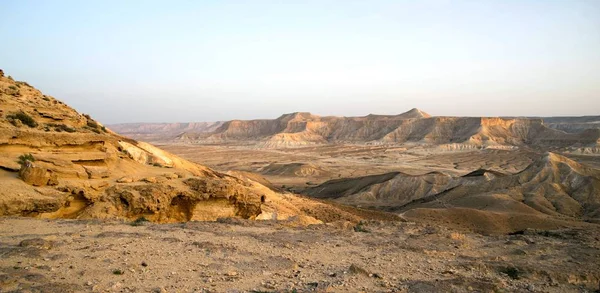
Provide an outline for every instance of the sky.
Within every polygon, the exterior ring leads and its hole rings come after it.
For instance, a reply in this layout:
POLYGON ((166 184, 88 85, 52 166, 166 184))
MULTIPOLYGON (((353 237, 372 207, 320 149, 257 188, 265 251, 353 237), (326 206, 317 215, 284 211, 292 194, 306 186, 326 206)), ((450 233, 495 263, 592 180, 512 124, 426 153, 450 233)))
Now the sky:
POLYGON ((215 121, 237 119, 275 118, 284 113, 302 111, 320 115, 359 116, 370 114, 397 114, 416 107, 435 116, 547 116, 600 115, 600 1, 563 0, 437 1, 366 0, 196 1, 84 1, 2 0, 0 12, 0 68, 17 80, 26 81, 40 90, 61 100, 83 113, 88 113, 103 123, 215 121))

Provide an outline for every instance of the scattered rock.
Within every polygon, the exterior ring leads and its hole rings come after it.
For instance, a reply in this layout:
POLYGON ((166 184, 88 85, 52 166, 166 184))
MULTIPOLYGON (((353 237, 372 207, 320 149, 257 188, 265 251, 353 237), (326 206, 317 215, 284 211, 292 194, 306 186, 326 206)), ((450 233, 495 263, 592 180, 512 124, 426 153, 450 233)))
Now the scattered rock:
POLYGON ((58 179, 58 178, 57 174, 51 172, 50 177, 47 183, 48 186, 57 186, 59 184, 58 179))
POLYGON ((84 166, 84 168, 87 174, 89 179, 97 179, 106 178, 110 177, 110 171, 106 168, 102 167, 84 166))
POLYGON ((31 247, 48 250, 52 248, 54 246, 54 242, 46 240, 39 238, 35 238, 31 239, 27 239, 20 242, 19 245, 21 247, 31 247))
POLYGON ((368 271, 367 271, 361 267, 355 264, 353 264, 349 267, 348 271, 353 274, 357 274, 362 275, 369 276, 369 275, 368 271))
POLYGON ((149 183, 158 183, 158 179, 155 177, 145 177, 147 178, 143 178, 141 181, 149 183))
POLYGON ((179 176, 177 174, 173 173, 165 173, 167 174, 163 174, 163 178, 164 177, 170 180, 179 178, 179 176))
POLYGON ((117 183, 131 183, 135 181, 132 177, 124 176, 126 177, 122 177, 116 180, 117 183))

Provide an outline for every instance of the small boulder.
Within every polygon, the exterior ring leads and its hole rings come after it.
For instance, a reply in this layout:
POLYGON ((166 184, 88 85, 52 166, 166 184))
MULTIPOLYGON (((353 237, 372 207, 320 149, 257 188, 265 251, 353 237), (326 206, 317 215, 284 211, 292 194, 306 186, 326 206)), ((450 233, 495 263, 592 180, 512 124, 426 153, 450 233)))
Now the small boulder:
POLYGON ((19 245, 21 247, 31 247, 48 250, 52 248, 55 244, 51 241, 46 240, 39 238, 35 238, 31 239, 26 239, 20 242, 19 245))
POLYGON ((348 271, 353 274, 363 275, 368 276, 370 275, 368 271, 359 266, 355 264, 353 264, 349 267, 348 271))
POLYGON ((31 161, 25 161, 22 165, 19 171, 19 175, 22 180, 27 183, 36 186, 43 186, 47 185, 51 177, 47 169, 45 168, 35 166, 31 161))
POLYGON ((117 183, 131 183, 135 181, 132 177, 125 176, 123 177, 122 177, 116 180, 117 183))
POLYGON ((179 176, 177 174, 173 173, 165 173, 167 174, 163 174, 163 178, 164 177, 170 180, 179 178, 179 176))
POLYGON ((96 179, 107 178, 110 176, 110 172, 107 168, 101 167, 84 166, 85 171, 88 175, 88 179, 96 179))
POLYGON ((59 184, 58 179, 58 178, 57 174, 51 172, 50 177, 47 183, 48 186, 57 186, 59 184))
POLYGON ((141 181, 149 183, 157 183, 161 182, 165 180, 165 178, 162 178, 162 180, 157 177, 145 177, 147 178, 143 178, 141 181))

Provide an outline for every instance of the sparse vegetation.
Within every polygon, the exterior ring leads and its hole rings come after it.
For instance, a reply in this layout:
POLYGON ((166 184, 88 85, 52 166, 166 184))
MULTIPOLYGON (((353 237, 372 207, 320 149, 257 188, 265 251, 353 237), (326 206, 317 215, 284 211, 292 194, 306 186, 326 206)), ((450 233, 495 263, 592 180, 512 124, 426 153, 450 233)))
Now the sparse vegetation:
POLYGON ((123 275, 124 273, 125 272, 119 269, 116 269, 111 272, 115 275, 123 275))
POLYGON ((38 124, 32 117, 27 114, 23 112, 17 112, 19 113, 12 114, 7 116, 7 118, 12 119, 11 123, 16 126, 15 120, 19 120, 24 124, 32 128, 36 127, 39 125, 38 124))
POLYGON ((83 115, 88 119, 87 123, 86 128, 96 133, 100 134, 102 132, 100 131, 106 132, 106 128, 104 126, 100 126, 95 120, 91 119, 89 115, 85 114, 83 115))
POLYGON ((18 90, 18 87, 17 87, 13 85, 12 85, 7 88, 14 90, 18 90))
POLYGON ((43 100, 47 101, 51 101, 51 99, 45 96, 44 95, 43 100))
POLYGON ((371 231, 367 230, 364 226, 364 224, 362 221, 360 222, 355 226, 354 227, 354 231, 357 232, 369 233, 371 231))
POLYGON ((96 128, 92 128, 92 127, 86 125, 85 127, 84 125, 84 129, 86 129, 98 134, 101 134, 101 131, 100 130, 96 128))
POLYGON ((57 128, 58 129, 60 129, 56 131, 62 130, 60 131, 63 131, 71 133, 76 132, 76 129, 70 127, 64 124, 60 124, 57 128))
POLYGON ((16 85, 20 87, 20 85, 25 85, 23 86, 31 87, 31 85, 30 85, 26 82, 22 81, 18 81, 17 80, 16 85))
POLYGON ((55 131, 60 132, 64 131, 67 132, 71 133, 76 132, 76 129, 68 126, 64 124, 55 124, 54 127, 55 131))
POLYGON ((146 218, 142 216, 142 217, 137 218, 137 219, 130 223, 131 226, 142 226, 145 222, 149 222, 146 218))
POLYGON ((87 122, 87 126, 91 128, 98 129, 99 127, 99 126, 96 121, 92 120, 88 120, 87 122))
POLYGON ((34 162, 35 160, 35 159, 32 154, 24 154, 18 157, 18 162, 20 165, 24 165, 27 161, 34 162))
POLYGON ((511 278, 517 280, 521 278, 523 274, 524 273, 517 268, 515 267, 505 267, 500 270, 500 272, 505 274, 509 276, 511 278))

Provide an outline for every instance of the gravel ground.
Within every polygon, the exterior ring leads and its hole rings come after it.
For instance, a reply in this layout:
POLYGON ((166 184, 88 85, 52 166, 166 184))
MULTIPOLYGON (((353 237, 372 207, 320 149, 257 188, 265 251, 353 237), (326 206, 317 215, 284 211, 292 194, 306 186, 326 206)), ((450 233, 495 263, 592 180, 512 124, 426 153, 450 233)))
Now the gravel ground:
POLYGON ((217 222, 192 222, 177 224, 164 224, 71 220, 44 220, 29 218, 0 218, 0 292, 516 292, 598 292, 600 277, 600 229, 545 231, 527 230, 517 235, 480 235, 412 222, 369 222, 355 227, 347 222, 297 228, 288 222, 250 221, 227 219, 217 222))

